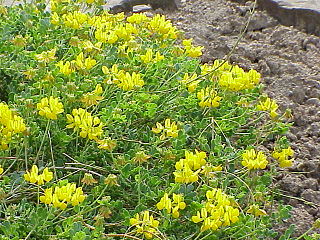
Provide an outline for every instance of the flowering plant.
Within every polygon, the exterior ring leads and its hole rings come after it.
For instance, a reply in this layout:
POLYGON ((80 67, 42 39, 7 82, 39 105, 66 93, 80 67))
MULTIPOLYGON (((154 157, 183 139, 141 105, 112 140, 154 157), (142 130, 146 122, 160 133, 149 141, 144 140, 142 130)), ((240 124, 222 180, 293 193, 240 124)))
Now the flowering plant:
POLYGON ((0 81, 1 90, 0 117, 0 211, 0 235, 5 239, 101 239, 105 238, 140 239, 240 239, 250 235, 254 240, 277 235, 271 228, 288 210, 283 206, 280 213, 271 213, 267 206, 273 200, 272 177, 281 169, 292 165, 294 152, 285 138, 281 136, 290 127, 285 114, 281 114, 275 101, 263 95, 261 76, 256 70, 245 71, 240 67, 218 59, 209 64, 201 64, 199 59, 204 49, 194 44, 192 39, 185 39, 172 22, 161 15, 129 14, 112 14, 102 9, 100 1, 64 0, 50 0, 50 12, 46 12, 44 0, 38 0, 33 3, 8 8, 0 5, 0 81), (261 148, 266 141, 274 143, 271 149, 261 148))

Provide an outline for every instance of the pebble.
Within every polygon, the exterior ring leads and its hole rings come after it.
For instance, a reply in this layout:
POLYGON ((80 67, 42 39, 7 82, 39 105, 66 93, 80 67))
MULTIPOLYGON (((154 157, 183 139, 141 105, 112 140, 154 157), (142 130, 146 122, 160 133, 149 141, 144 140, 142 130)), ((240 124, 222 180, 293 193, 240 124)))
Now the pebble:
POLYGON ((301 87, 294 89, 289 97, 295 102, 301 104, 303 103, 306 97, 304 88, 299 88, 301 87))
POLYGON ((135 13, 144 12, 152 10, 152 8, 150 6, 146 5, 136 5, 134 6, 133 7, 133 12, 135 13))
POLYGON ((318 106, 319 108, 320 104, 320 100, 317 98, 311 98, 307 100, 306 103, 307 105, 311 105, 318 106))

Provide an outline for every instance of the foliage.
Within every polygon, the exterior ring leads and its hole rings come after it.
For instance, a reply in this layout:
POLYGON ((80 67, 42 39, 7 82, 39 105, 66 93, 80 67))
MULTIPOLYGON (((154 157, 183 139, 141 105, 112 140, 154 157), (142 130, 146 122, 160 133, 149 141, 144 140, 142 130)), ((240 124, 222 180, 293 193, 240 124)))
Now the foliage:
POLYGON ((274 201, 274 178, 283 167, 291 166, 293 152, 283 135, 290 125, 285 114, 281 114, 275 101, 264 96, 259 73, 254 70, 247 71, 219 59, 210 64, 201 64, 202 46, 193 46, 192 39, 183 39, 182 34, 164 16, 156 15, 149 17, 143 14, 125 15, 121 13, 113 15, 103 10, 98 0, 51 0, 49 12, 44 2, 40 1, 8 8, 0 5, 0 81, 2 102, 0 106, 0 239, 136 239, 271 239, 277 235, 271 227, 288 217, 289 209, 274 201), (265 148, 266 143, 273 143, 274 149, 265 148))

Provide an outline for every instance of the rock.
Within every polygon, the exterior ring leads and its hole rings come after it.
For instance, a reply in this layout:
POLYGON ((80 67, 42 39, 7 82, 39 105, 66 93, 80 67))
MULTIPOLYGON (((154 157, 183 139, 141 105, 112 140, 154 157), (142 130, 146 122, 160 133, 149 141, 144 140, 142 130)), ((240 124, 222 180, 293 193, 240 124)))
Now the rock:
POLYGON ((152 10, 152 8, 150 6, 146 5, 135 5, 137 6, 133 6, 133 12, 135 13, 144 12, 152 10))
POLYGON ((289 97, 295 102, 301 104, 303 103, 306 97, 305 92, 306 91, 302 88, 295 88, 291 93, 289 97))
POLYGON ((320 137, 320 124, 319 122, 315 122, 311 124, 309 129, 310 135, 320 137))
POLYGON ((105 9, 109 9, 112 13, 127 12, 133 12, 133 8, 138 5, 150 5, 152 9, 156 10, 157 9, 169 10, 172 11, 177 9, 178 4, 178 0, 110 0, 107 5, 104 6, 105 9))
POLYGON ((312 178, 309 178, 305 179, 302 183, 302 187, 305 189, 310 189, 316 191, 318 190, 318 181, 316 179, 312 178))
POLYGON ((306 103, 307 105, 311 105, 319 107, 320 105, 320 100, 317 98, 311 98, 307 100, 306 103))
POLYGON ((315 191, 311 189, 307 189, 302 192, 301 197, 310 202, 317 203, 315 204, 320 204, 320 191, 315 191))
POLYGON ((268 10, 269 14, 277 19, 283 24, 287 26, 294 26, 300 29, 304 29, 308 33, 312 33, 316 35, 320 36, 320 1, 316 0, 258 0, 258 6, 263 9, 268 10))
POLYGON ((302 190, 302 180, 299 178, 295 176, 290 176, 290 175, 284 178, 280 181, 280 185, 283 190, 287 191, 292 194, 297 196, 302 190))
POLYGON ((271 18, 267 15, 263 13, 259 12, 260 13, 255 13, 250 22, 248 27, 248 31, 255 31, 259 30, 259 31, 266 28, 275 26, 277 25, 277 21, 272 18, 271 18))

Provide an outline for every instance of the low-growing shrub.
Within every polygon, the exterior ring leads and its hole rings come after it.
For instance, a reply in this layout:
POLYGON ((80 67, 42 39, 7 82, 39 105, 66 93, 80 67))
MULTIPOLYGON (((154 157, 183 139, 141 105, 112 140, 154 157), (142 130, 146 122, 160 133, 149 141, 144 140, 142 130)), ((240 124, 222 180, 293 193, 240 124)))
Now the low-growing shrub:
POLYGON ((210 64, 201 64, 202 47, 193 45, 192 39, 184 39, 182 33, 171 22, 160 15, 149 17, 143 14, 111 14, 103 10, 99 1, 51 0, 49 9, 43 1, 8 8, 0 6, 0 87, 4 84, 8 94, 1 98, 0 111, 0 239, 195 239, 274 239, 277 235, 272 226, 288 216, 289 208, 274 201, 277 194, 273 180, 282 168, 291 166, 294 153, 283 134, 288 130, 290 114, 279 112, 277 103, 263 94, 260 74, 254 70, 246 71, 223 60, 217 60, 210 64))

